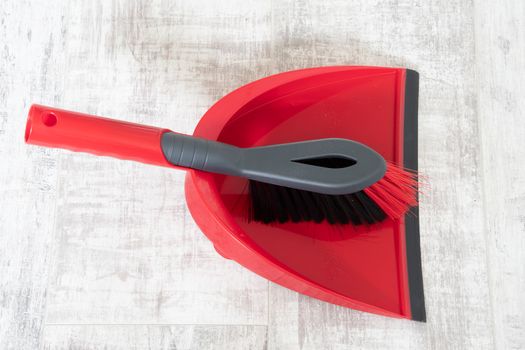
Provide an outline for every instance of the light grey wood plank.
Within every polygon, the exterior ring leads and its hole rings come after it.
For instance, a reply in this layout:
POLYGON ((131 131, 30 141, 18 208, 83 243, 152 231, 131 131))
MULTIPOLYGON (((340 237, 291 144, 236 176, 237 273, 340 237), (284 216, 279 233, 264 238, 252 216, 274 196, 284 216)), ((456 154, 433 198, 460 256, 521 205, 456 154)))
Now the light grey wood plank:
POLYGON ((54 263, 52 238, 55 215, 57 164, 54 152, 44 149, 26 146, 23 141, 26 114, 30 103, 36 101, 51 103, 59 103, 62 91, 59 77, 63 60, 60 50, 63 41, 60 4, 34 3, 27 1, 3 1, 0 5, 0 349, 35 349, 39 347, 41 331, 45 315, 46 288, 49 272, 54 263), (40 24, 37 29, 33 26, 35 17, 40 24))
POLYGON ((341 64, 369 64, 406 66, 420 71, 420 170, 429 177, 431 188, 422 199, 420 215, 424 281, 428 322, 423 324, 375 316, 337 307, 287 291, 276 285, 270 285, 270 308, 269 349, 322 349, 432 348, 439 349, 490 348, 494 345, 487 273, 486 248, 484 234, 478 127, 476 112, 476 83, 473 12, 472 3, 460 1, 437 1, 427 2, 405 1, 388 2, 370 1, 332 1, 329 6, 307 1, 296 1, 293 6, 284 5, 275 9, 276 30, 284 35, 280 50, 285 67, 293 66, 292 62, 308 65, 341 64))
POLYGON ((43 343, 43 350, 96 350, 100 349, 115 350, 188 350, 192 349, 199 350, 215 349, 248 350, 265 349, 266 326, 196 326, 192 325, 182 326, 147 326, 97 325, 76 326, 72 325, 53 326, 49 325, 45 327, 43 343))
POLYGON ((58 190, 57 221, 57 274, 50 280, 47 313, 49 323, 128 323, 265 324, 267 319, 267 282, 218 255, 210 243, 196 227, 186 209, 184 200, 182 174, 172 174, 172 171, 107 159, 101 160, 88 156, 64 155, 60 162, 61 179, 58 190))
MULTIPOLYGON (((59 170, 56 241, 58 263, 55 276, 50 280, 47 319, 51 323, 141 323, 206 324, 267 324, 267 281, 224 259, 215 252, 212 245, 196 227, 186 208, 183 190, 184 172, 61 152, 59 170)), ((234 62, 243 58, 249 49, 229 52, 237 47, 257 45, 254 35, 238 27, 238 21, 229 18, 228 11, 239 20, 250 4, 232 3, 223 9, 220 16, 215 17, 212 3, 170 5, 160 2, 121 1, 107 2, 70 2, 66 25, 68 29, 66 49, 68 53, 64 79, 64 107, 152 125, 169 127, 176 131, 190 133, 201 116, 217 97, 226 93, 240 79, 234 62), (225 71, 216 67, 233 66, 225 71)), ((254 26, 250 20, 245 26, 254 26)))
POLYGON ((525 5, 523 1, 516 0, 498 3, 496 7, 482 1, 475 1, 477 70, 478 78, 478 115, 481 127, 483 177, 485 186, 485 222, 487 229, 486 240, 490 286, 490 297, 492 305, 494 337, 497 349, 525 349, 525 298, 522 293, 525 289, 525 168, 523 161, 525 157, 525 89, 523 81, 525 74, 525 5))

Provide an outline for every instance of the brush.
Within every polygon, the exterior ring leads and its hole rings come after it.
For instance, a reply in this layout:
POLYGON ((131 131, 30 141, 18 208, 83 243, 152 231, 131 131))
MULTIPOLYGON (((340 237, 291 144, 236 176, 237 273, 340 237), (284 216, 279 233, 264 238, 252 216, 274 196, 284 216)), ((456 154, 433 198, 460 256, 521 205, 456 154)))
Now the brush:
POLYGON ((402 218, 411 208, 417 205, 418 177, 416 172, 402 168, 392 163, 387 163, 385 174, 381 179, 371 185, 353 193, 331 195, 302 190, 250 180, 249 187, 251 206, 250 216, 252 220, 268 224, 275 222, 283 223, 291 221, 296 223, 306 221, 321 222, 325 220, 331 224, 349 224, 358 225, 379 223, 388 218, 395 220, 402 218))
POLYGON ((30 110, 26 126, 25 139, 27 143, 110 156, 170 167, 187 168, 249 179, 250 210, 249 219, 267 224, 274 223, 314 221, 335 224, 375 224, 388 218, 396 220, 402 217, 411 207, 417 205, 417 174, 385 161, 383 157, 366 145, 355 141, 337 138, 320 139, 274 145, 245 148, 177 133, 165 129, 130 123, 37 105, 33 105, 30 110))

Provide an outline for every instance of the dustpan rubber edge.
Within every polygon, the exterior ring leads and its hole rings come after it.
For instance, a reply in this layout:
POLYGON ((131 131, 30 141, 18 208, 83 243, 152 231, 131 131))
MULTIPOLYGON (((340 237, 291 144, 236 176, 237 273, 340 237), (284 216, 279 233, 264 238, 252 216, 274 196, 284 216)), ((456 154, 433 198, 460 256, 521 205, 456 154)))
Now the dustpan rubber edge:
MULTIPOLYGON (((426 315, 424 297, 421 260, 420 243, 420 235, 418 207, 415 207, 405 218, 406 250, 411 315, 411 319, 417 321, 426 322, 426 315)), ((418 102, 419 74, 415 71, 407 69, 406 72, 404 113, 404 140, 403 151, 404 167, 411 169, 418 170, 418 102)))

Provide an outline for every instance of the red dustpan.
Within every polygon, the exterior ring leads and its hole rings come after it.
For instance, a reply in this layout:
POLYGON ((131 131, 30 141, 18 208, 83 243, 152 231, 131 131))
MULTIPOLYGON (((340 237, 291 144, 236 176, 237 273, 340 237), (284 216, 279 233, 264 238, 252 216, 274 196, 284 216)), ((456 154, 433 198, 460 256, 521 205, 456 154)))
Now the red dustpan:
MULTIPOLYGON (((186 196, 189 208, 196 222, 221 255, 237 262, 265 278, 302 293, 334 304, 383 315, 425 321, 425 316, 420 258, 417 208, 400 221, 386 220, 379 224, 358 226, 308 222, 267 225, 248 220, 247 179, 190 170, 186 178, 186 196)), ((418 77, 416 72, 404 69, 342 66, 299 70, 275 75, 241 87, 220 100, 205 114, 194 132, 195 136, 243 147, 248 147, 334 137, 354 140, 373 148, 387 160, 411 169, 417 169, 417 105, 418 77)), ((70 149, 83 150, 86 137, 90 139, 89 148, 99 150, 103 154, 168 166, 158 149, 158 139, 162 129, 122 123, 123 128, 113 129, 99 118, 93 133, 111 130, 112 139, 93 144, 93 137, 86 136, 94 122, 84 115, 73 116, 77 128, 70 128, 66 118, 53 135, 45 133, 46 126, 57 124, 56 115, 36 105, 30 112, 25 141, 54 147, 68 144, 70 149), (75 130, 71 134, 60 130, 75 130)), ((59 126, 61 116, 74 113, 57 110, 59 126)))
MULTIPOLYGON (((424 321, 425 315, 421 269, 417 209, 398 222, 388 221, 375 226, 359 228, 348 226, 335 227, 327 224, 303 223, 278 224, 269 226, 246 220, 245 180, 189 170, 186 179, 186 195, 189 208, 196 222, 221 255, 237 262, 269 280, 299 292, 325 301, 359 310, 395 317, 424 321)), ((242 87, 221 99, 206 113, 196 128, 194 135, 245 147, 331 137, 347 138, 366 144, 380 153, 385 159, 417 170, 417 122, 418 76, 416 72, 403 69, 360 67, 324 67, 287 72, 262 79, 242 87)))

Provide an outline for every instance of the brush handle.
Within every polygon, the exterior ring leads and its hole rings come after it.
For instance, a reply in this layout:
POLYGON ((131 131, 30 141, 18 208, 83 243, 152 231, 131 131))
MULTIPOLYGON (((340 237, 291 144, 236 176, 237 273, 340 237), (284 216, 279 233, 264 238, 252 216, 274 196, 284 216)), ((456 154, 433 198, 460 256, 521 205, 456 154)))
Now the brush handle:
POLYGON ((166 129, 130 123, 33 104, 29 112, 25 135, 26 142, 43 146, 61 148, 169 167, 191 168, 220 174, 236 176, 280 186, 327 194, 340 194, 353 193, 364 189, 382 178, 386 170, 385 160, 376 152, 365 145, 350 140, 340 139, 323 139, 248 148, 240 148, 215 141, 174 133, 166 129))
POLYGON ((137 124, 33 104, 28 115, 25 138, 27 143, 50 147, 67 149, 78 152, 85 152, 97 155, 108 156, 162 166, 189 168, 224 174, 238 174, 238 161, 241 156, 241 151, 236 147, 183 134, 175 133, 167 129, 137 124))
POLYGON ((26 143, 57 148, 63 148, 79 152, 85 152, 99 155, 108 156, 162 166, 173 167, 165 158, 161 148, 161 136, 170 130, 167 129, 147 126, 74 112, 40 105, 32 105, 29 111, 26 125, 25 138, 26 143))
POLYGON ((215 173, 240 176, 242 173, 242 160, 244 152, 240 148, 219 142, 168 131, 161 136, 161 147, 165 157, 168 162, 174 165, 186 168, 190 168, 215 173))

